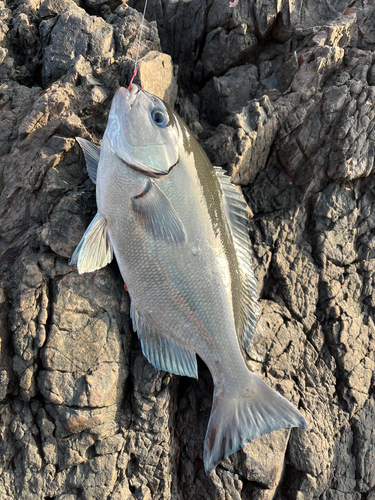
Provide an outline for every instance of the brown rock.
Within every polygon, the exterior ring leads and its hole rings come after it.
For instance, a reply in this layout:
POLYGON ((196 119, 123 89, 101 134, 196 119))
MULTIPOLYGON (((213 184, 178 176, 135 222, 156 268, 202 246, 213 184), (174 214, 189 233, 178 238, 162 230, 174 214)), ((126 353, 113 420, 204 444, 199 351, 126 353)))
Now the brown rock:
POLYGON ((155 51, 151 51, 145 56, 139 60, 139 76, 141 83, 148 92, 157 96, 173 107, 177 97, 177 84, 174 72, 173 64, 170 56, 155 51))

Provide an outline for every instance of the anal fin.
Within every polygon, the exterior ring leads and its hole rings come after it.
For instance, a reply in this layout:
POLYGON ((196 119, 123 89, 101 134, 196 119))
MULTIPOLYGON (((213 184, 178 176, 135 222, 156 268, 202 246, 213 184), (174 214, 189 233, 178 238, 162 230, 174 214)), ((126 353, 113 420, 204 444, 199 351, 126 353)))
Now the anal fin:
POLYGON ((105 266, 113 260, 113 248, 108 235, 106 225, 107 223, 105 218, 97 213, 93 220, 88 227, 71 258, 70 264, 77 264, 77 267, 79 274, 95 271, 105 266))
POLYGON ((196 354, 185 349, 175 342, 165 337, 153 332, 149 326, 141 317, 132 302, 130 311, 134 330, 136 331, 141 342, 143 354, 155 368, 171 373, 190 377, 194 378, 198 378, 198 372, 196 354))

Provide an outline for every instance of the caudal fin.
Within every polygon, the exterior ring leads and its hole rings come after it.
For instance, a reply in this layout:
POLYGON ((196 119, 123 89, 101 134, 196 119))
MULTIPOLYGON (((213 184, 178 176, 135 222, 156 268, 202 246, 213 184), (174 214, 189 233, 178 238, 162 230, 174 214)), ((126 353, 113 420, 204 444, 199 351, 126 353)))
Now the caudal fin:
POLYGON ((214 395, 212 408, 204 445, 204 463, 206 471, 209 475, 221 461, 245 446, 245 444, 263 435, 279 429, 297 427, 308 430, 308 426, 302 414, 286 399, 267 385, 256 374, 249 372, 250 379, 248 387, 243 393, 214 395))

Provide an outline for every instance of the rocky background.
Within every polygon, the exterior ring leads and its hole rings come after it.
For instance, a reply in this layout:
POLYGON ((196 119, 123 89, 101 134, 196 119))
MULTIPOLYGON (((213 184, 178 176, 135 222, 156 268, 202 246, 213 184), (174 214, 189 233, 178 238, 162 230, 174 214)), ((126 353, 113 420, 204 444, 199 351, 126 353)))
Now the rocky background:
POLYGON ((215 500, 375 500, 375 403, 374 399, 375 331, 375 172, 375 8, 372 0, 241 0, 231 8, 228 0, 149 0, 140 53, 140 78, 146 89, 173 103, 204 146, 213 163, 228 169, 234 183, 241 185, 252 214, 249 227, 262 312, 259 325, 262 335, 248 358, 248 365, 302 410, 311 430, 278 431, 260 438, 222 463, 211 477, 205 476, 202 460, 203 442, 211 406, 212 382, 207 368, 201 363, 199 381, 155 371, 142 354, 129 320, 129 301, 115 262, 96 273, 80 275, 67 262, 96 211, 94 186, 87 175, 83 155, 74 138, 80 136, 100 144, 113 95, 118 85, 127 86, 133 71, 143 0, 121 4, 121 0, 0 0, 0 307, 0 500, 128 500, 132 499, 215 500))

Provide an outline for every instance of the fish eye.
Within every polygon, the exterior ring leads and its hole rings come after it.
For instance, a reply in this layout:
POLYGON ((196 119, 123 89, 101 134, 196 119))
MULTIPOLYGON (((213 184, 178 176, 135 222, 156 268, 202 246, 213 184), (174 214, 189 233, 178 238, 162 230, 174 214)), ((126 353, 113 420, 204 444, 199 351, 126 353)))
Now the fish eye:
POLYGON ((168 116, 167 112, 159 108, 154 108, 151 114, 151 117, 154 123, 158 126, 163 128, 167 125, 168 121, 168 116))

